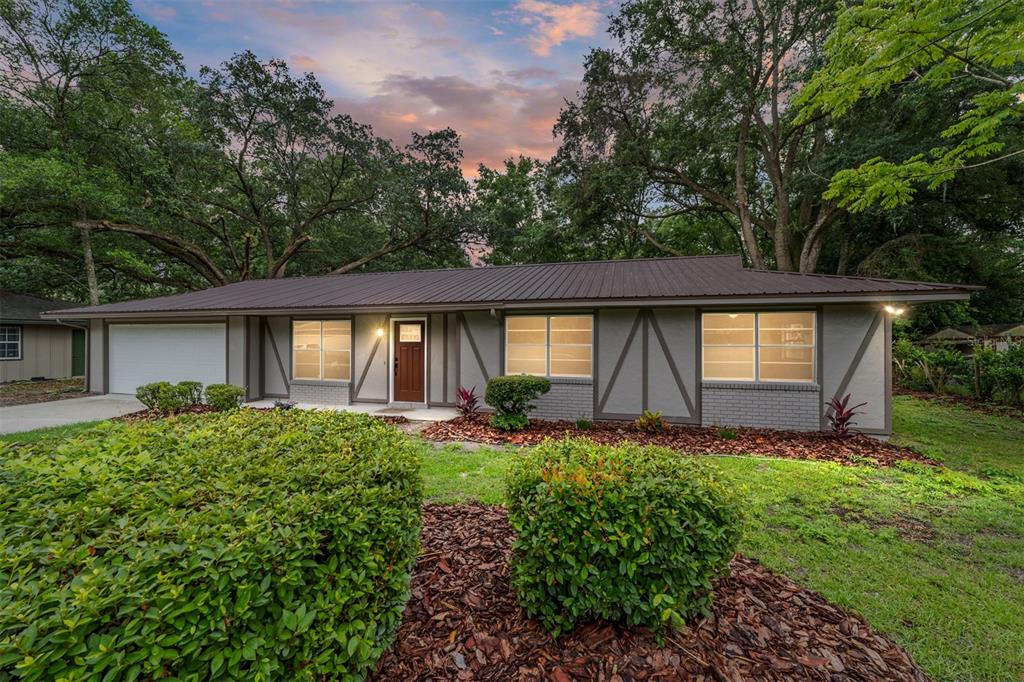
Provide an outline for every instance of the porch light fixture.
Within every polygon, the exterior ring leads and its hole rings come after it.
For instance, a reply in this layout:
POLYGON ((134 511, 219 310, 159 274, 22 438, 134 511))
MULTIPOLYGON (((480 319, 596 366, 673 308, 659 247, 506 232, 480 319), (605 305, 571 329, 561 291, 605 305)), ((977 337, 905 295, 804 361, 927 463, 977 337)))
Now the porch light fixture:
POLYGON ((377 337, 381 337, 384 335, 384 331, 382 327, 378 327, 376 330, 376 335, 377 337))
POLYGON ((903 308, 891 305, 885 305, 884 310, 888 313, 894 316, 898 316, 902 315, 906 310, 903 308))

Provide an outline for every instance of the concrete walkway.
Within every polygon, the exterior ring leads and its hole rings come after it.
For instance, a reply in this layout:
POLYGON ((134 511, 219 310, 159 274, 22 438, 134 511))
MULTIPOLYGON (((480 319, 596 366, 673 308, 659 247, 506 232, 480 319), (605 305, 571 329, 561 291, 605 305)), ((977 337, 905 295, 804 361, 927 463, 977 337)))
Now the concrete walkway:
POLYGON ((0 433, 13 433, 43 428, 112 418, 143 409, 142 404, 132 395, 109 394, 0 408, 0 433))

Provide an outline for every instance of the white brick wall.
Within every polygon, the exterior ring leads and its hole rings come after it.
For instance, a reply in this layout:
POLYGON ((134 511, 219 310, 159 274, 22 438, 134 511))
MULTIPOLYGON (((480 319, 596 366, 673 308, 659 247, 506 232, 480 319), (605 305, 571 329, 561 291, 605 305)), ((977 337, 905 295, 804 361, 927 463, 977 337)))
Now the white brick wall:
POLYGON ((702 423, 706 426, 734 426, 809 431, 820 431, 820 388, 816 385, 766 384, 736 384, 705 382, 702 386, 702 423))
POLYGON ((593 415, 593 385, 590 379, 574 379, 564 378, 552 380, 551 391, 532 403, 535 408, 528 413, 531 418, 574 421, 581 418, 592 419, 593 415))
POLYGON ((290 386, 290 400, 301 403, 332 405, 349 405, 350 387, 349 382, 292 382, 290 386))

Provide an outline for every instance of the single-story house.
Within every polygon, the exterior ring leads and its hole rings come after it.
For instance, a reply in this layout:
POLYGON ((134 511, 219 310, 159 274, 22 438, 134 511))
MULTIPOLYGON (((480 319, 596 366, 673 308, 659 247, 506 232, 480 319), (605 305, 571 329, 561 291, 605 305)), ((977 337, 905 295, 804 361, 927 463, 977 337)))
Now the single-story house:
POLYGON ((0 290, 0 383, 23 380, 63 378, 84 376, 86 369, 86 333, 87 325, 84 321, 66 319, 60 322, 40 317, 44 312, 71 307, 74 303, 0 290))
POLYGON ((1011 343, 1024 343, 1024 321, 1016 323, 981 325, 967 325, 943 328, 921 340, 921 345, 928 347, 953 346, 962 349, 967 355, 977 345, 998 350, 1007 350, 1011 343))
POLYGON ((90 391, 129 393, 154 380, 227 382, 243 386, 249 399, 276 397, 317 404, 390 403, 399 406, 452 406, 458 386, 483 390, 489 377, 526 372, 550 377, 553 390, 536 402, 535 416, 547 418, 632 419, 645 409, 660 410, 670 422, 816 430, 824 427, 830 397, 852 394, 854 402, 867 402, 857 426, 865 432, 886 435, 891 430, 890 315, 884 307, 895 303, 966 299, 974 288, 970 286, 744 269, 739 255, 561 263, 355 274, 247 281, 191 293, 67 310, 48 315, 90 319, 91 354, 90 391))

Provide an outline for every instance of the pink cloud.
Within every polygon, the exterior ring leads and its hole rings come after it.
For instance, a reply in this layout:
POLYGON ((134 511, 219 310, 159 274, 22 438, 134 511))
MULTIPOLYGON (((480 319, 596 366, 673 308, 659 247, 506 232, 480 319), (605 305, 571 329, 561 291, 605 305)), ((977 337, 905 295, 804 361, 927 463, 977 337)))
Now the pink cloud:
POLYGON ((166 6, 151 2, 139 3, 142 10, 156 21, 165 22, 173 21, 177 16, 177 8, 166 6))
POLYGON ((513 8, 521 13, 520 22, 533 28, 526 40, 535 54, 543 56, 549 55, 552 48, 574 38, 593 36, 598 30, 603 20, 596 1, 592 0, 577 3, 563 4, 541 0, 519 0, 513 8))
POLYGON ((318 62, 311 56, 303 54, 293 54, 288 57, 288 62, 289 66, 295 69, 303 71, 314 71, 318 69, 318 62))

